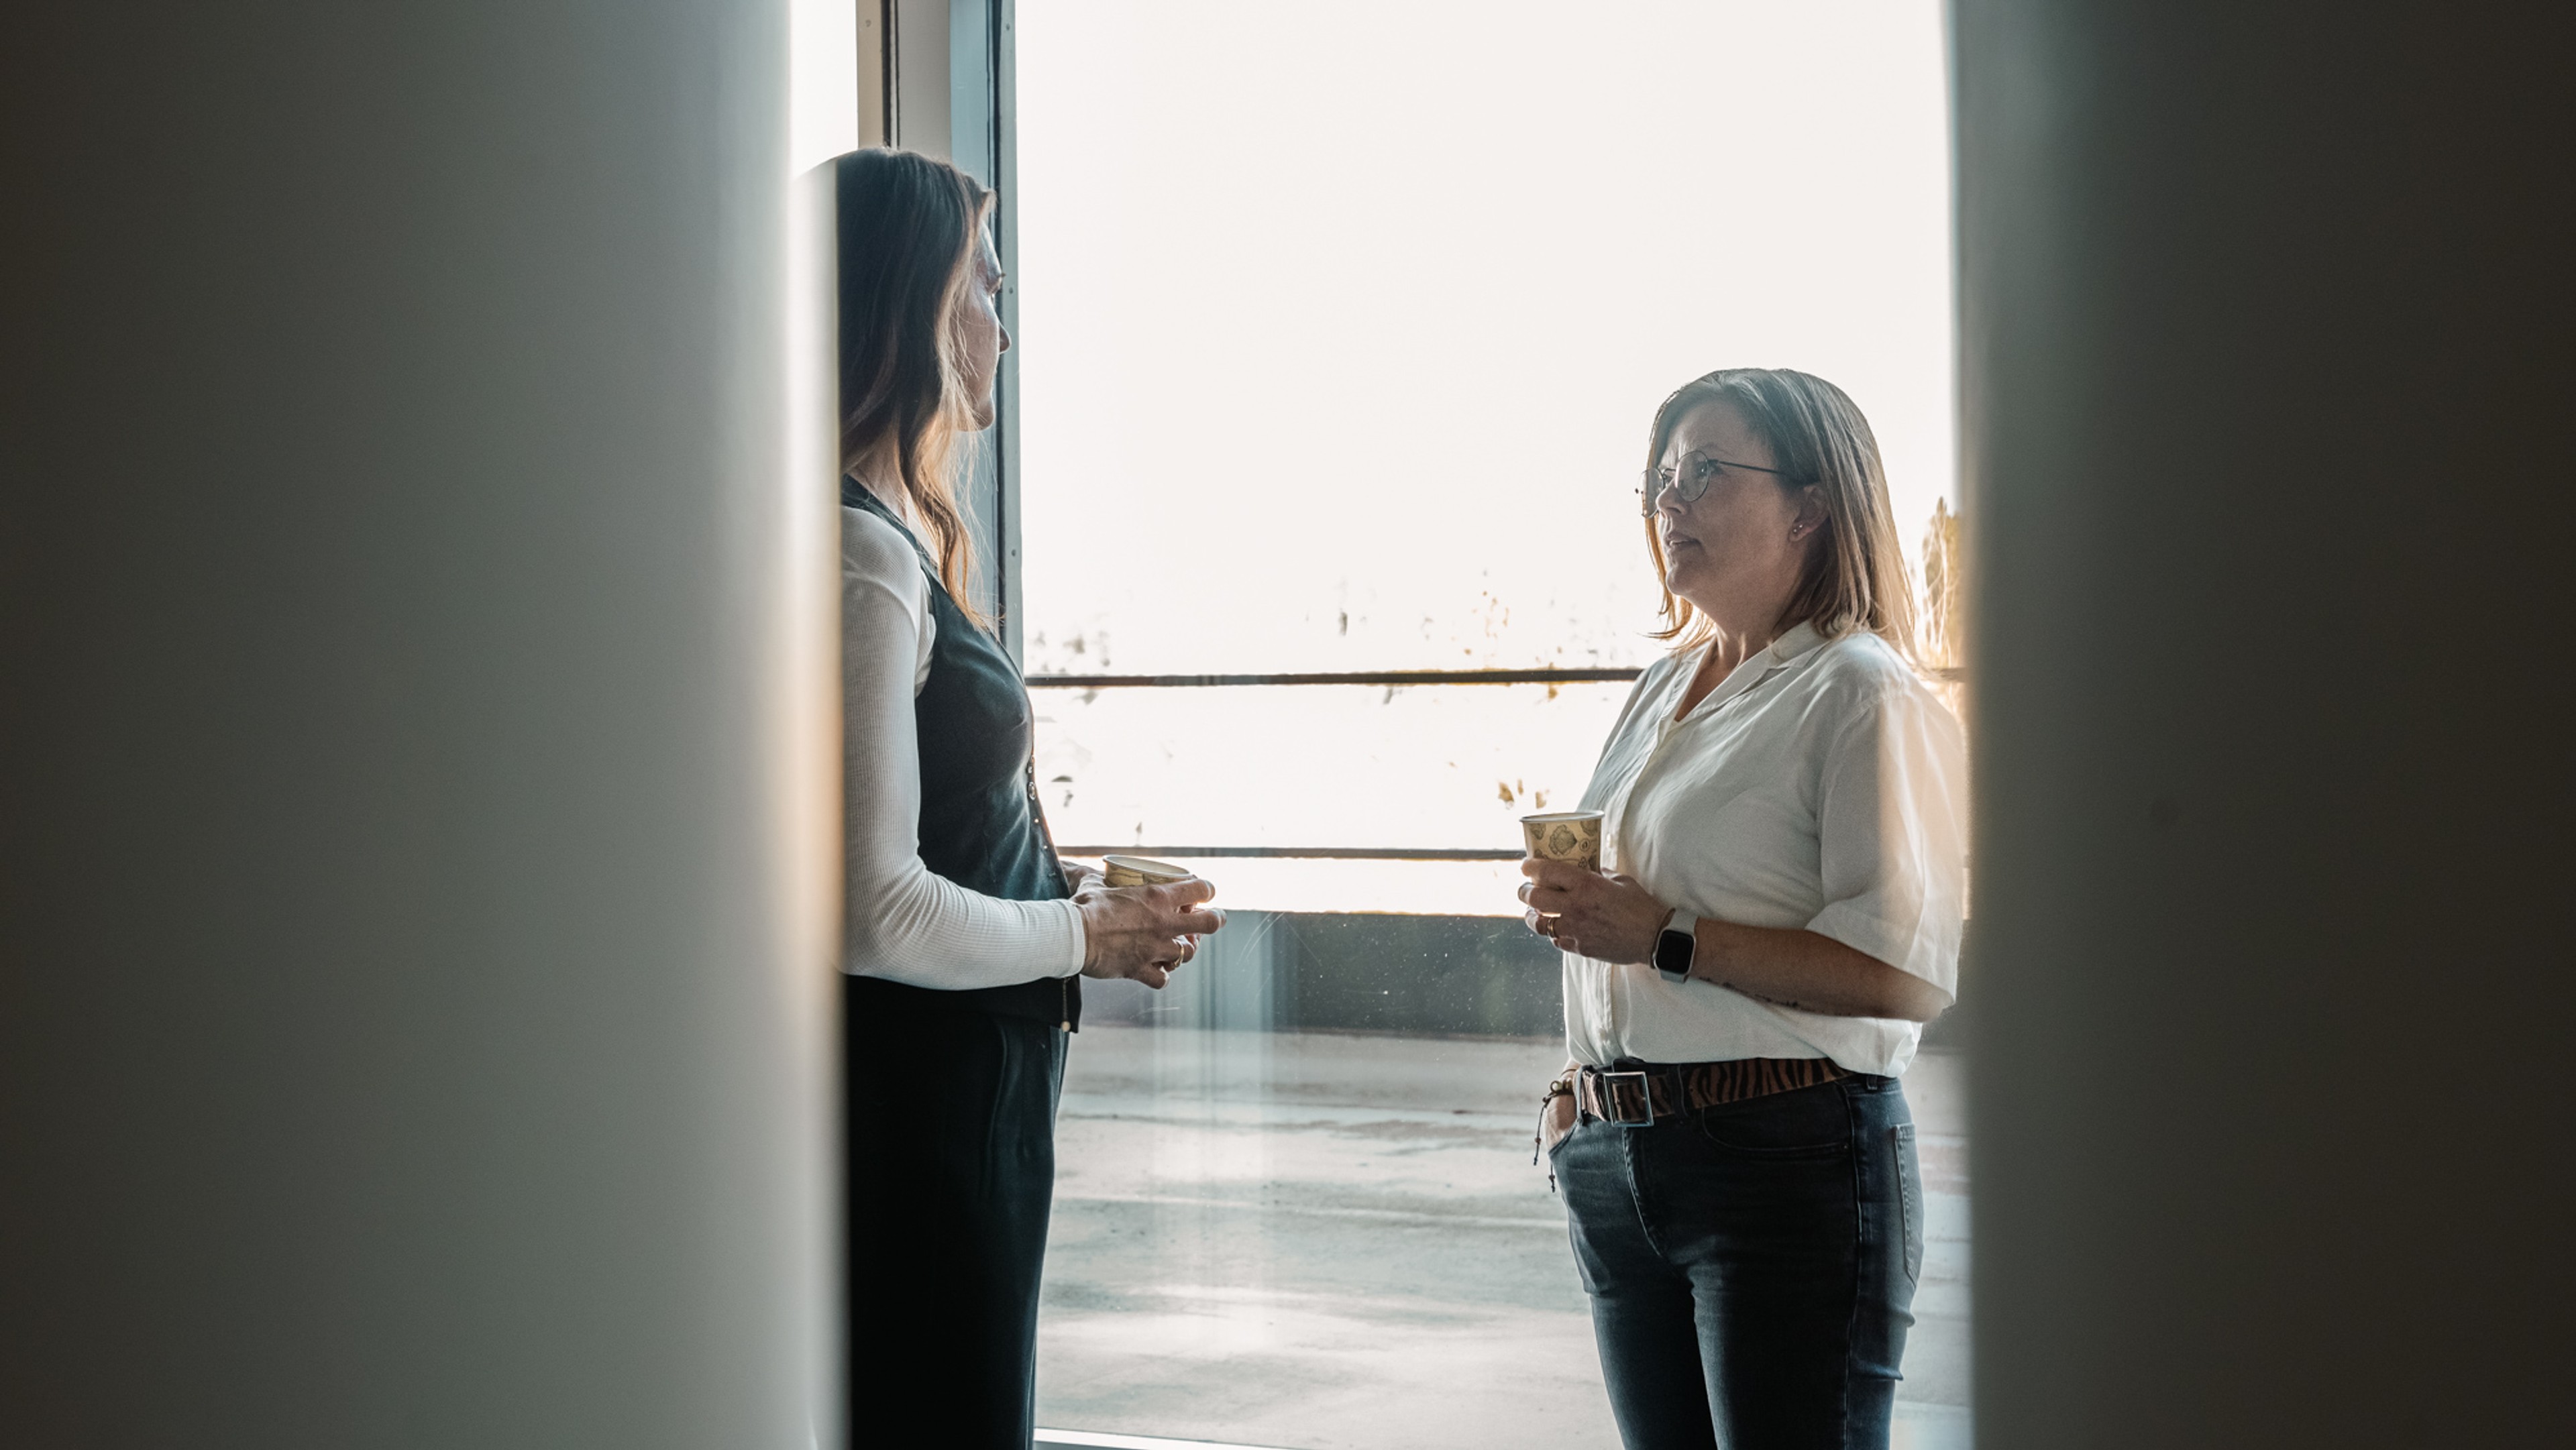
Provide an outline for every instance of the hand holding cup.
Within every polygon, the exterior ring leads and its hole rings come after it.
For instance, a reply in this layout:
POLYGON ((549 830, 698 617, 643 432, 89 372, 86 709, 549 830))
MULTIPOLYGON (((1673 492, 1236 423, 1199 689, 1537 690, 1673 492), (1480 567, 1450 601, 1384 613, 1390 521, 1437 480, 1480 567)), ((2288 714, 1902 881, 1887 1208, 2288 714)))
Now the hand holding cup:
POLYGON ((1522 818, 1528 855, 1521 864, 1525 880, 1517 893, 1525 907, 1524 924, 1535 934, 1551 938, 1563 949, 1587 955, 1625 949, 1634 933, 1628 928, 1641 903, 1651 909, 1654 901, 1630 877, 1601 875, 1601 842, 1604 814, 1598 810, 1534 814, 1522 818))
POLYGON ((1552 939, 1563 950, 1609 962, 1648 963, 1660 930, 1671 911, 1632 876, 1580 870, 1575 864, 1532 857, 1520 863, 1525 879, 1518 893, 1526 908, 1524 922, 1533 933, 1552 939))
POLYGON ((1131 864, 1145 858, 1110 857, 1105 879, 1087 879, 1073 897, 1082 914, 1085 937, 1084 975, 1100 978, 1132 978, 1158 990, 1168 983, 1170 972, 1195 955, 1196 937, 1223 928, 1223 912, 1203 905, 1215 894, 1213 884, 1163 863, 1145 863, 1162 870, 1149 874, 1135 872, 1131 864), (1142 884, 1118 884, 1134 878, 1142 884))

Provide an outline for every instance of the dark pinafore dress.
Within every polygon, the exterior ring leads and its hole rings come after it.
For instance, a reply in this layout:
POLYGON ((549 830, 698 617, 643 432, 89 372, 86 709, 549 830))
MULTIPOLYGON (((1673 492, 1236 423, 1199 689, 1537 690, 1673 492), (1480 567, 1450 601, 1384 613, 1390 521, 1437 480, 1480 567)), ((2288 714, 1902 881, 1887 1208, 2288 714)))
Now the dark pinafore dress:
MULTIPOLYGON (((936 991, 869 977, 844 976, 851 1444, 869 1445, 895 1426, 914 1425, 942 1445, 1025 1449, 1032 1439, 1036 1313, 1054 1170, 1053 1127, 1069 1032, 1079 1023, 1079 979, 1046 977, 974 991, 936 991)), ((922 789, 918 849, 926 869, 972 891, 1010 900, 1055 900, 1067 894, 1033 785, 1031 706, 1017 668, 996 640, 969 620, 946 590, 920 541, 865 487, 844 479, 842 505, 867 511, 904 533, 922 562, 935 632, 927 678, 915 699, 922 789)))

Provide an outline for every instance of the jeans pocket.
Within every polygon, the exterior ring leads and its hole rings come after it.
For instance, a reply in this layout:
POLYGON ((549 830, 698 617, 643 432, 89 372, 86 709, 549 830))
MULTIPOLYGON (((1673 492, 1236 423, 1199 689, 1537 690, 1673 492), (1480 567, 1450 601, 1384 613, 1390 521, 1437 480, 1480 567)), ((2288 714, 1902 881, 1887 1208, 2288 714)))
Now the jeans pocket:
POLYGON ((1703 1109, 1695 1116, 1700 1133, 1712 1145, 1726 1154, 1768 1160, 1846 1158, 1854 1152, 1853 1126, 1838 1084, 1826 1084, 1703 1109))
POLYGON ((1542 1106, 1537 1134, 1541 1158, 1552 1161, 1560 1148, 1569 1140, 1580 1125, 1580 1118, 1570 1097, 1561 1096, 1547 1100, 1542 1106))
POLYGON ((1904 1265, 1908 1282, 1919 1284, 1925 1241, 1923 1200, 1914 1124, 1904 1123, 1890 1129, 1890 1141, 1896 1177, 1904 1248, 1904 1265))

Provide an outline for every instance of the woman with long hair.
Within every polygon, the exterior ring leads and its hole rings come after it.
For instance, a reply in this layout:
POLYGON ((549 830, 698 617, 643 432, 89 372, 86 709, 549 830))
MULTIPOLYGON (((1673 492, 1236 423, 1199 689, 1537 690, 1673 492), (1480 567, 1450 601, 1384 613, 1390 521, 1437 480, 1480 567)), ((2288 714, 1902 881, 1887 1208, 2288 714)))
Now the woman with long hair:
POLYGON ((1003 279, 986 234, 991 194, 955 167, 914 153, 870 148, 831 162, 837 222, 846 839, 845 1018, 850 1403, 854 1424, 900 1423, 945 1445, 1025 1449, 1032 1437, 1036 1308, 1054 1171, 1053 1124, 1070 1035, 1079 1025, 1079 976, 1135 978, 1157 988, 1221 922, 1204 881, 1115 889, 1053 853, 1034 783, 1030 705, 1018 670, 971 600, 974 547, 954 491, 963 451, 992 420, 999 355, 1010 345, 993 304, 1003 279))
POLYGON ((1739 369, 1706 374, 1673 394, 1654 416, 1641 497, 1673 649, 1642 676, 1603 752, 1582 805, 1603 811, 1604 872, 1534 858, 1523 862, 1526 923, 1561 947, 1570 1062, 1543 1100, 1543 1121, 1618 1425, 1628 1450, 1885 1446, 1922 1246, 1922 1201, 1911 1119, 1899 1081, 1927 1023, 1953 1000, 1963 913, 1965 766, 1960 727, 1913 667, 1911 595, 1875 439, 1857 406, 1833 384, 1799 372, 1739 369))

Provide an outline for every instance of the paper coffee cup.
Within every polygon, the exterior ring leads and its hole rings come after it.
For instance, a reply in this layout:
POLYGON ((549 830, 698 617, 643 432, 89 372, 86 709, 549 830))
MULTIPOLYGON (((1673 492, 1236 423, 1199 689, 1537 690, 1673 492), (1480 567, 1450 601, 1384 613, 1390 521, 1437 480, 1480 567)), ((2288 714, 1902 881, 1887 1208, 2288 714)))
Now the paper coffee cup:
POLYGON ((1126 887, 1170 884, 1190 879, 1195 875, 1194 871, 1166 862, 1145 857, 1113 854, 1103 857, 1105 883, 1111 887, 1126 887))
POLYGON ((1601 841, 1604 813, 1597 810, 1529 814, 1521 818, 1527 851, 1531 856, 1572 864, 1586 871, 1598 872, 1601 860, 1601 841))

